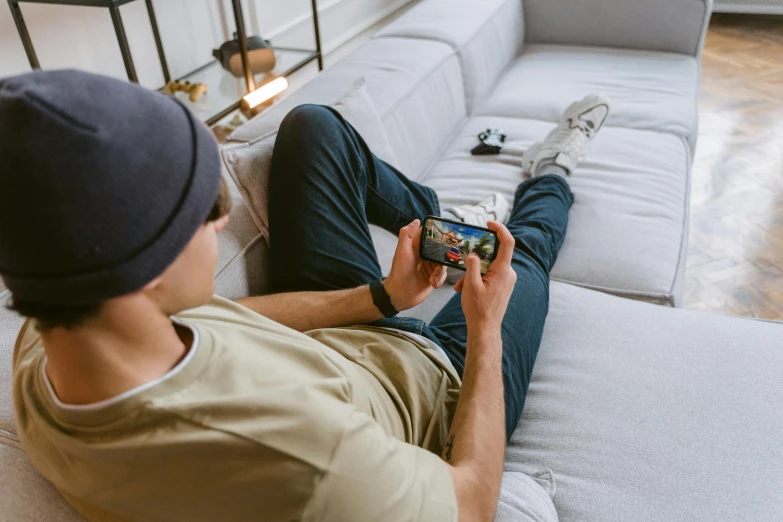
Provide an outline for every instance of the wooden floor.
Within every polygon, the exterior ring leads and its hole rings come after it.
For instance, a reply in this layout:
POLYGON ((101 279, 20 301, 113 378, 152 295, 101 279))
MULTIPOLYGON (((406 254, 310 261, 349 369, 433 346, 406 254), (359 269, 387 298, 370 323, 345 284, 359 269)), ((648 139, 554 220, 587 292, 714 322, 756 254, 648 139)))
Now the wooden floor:
POLYGON ((684 307, 726 314, 783 320, 783 17, 756 17, 744 15, 715 15, 711 23, 703 58, 700 134, 693 172, 690 236, 686 273, 684 307))

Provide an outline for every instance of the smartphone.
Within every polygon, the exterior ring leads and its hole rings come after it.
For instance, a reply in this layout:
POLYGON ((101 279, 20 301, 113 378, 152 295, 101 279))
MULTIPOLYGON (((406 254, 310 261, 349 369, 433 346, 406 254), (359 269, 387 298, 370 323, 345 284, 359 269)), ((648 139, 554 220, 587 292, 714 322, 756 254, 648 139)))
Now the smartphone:
POLYGON ((432 262, 461 270, 466 270, 465 261, 469 253, 476 253, 481 260, 481 273, 485 275, 489 267, 497 256, 499 245, 495 232, 486 228, 467 225, 463 223, 432 216, 428 216, 424 221, 419 253, 421 258, 432 262))

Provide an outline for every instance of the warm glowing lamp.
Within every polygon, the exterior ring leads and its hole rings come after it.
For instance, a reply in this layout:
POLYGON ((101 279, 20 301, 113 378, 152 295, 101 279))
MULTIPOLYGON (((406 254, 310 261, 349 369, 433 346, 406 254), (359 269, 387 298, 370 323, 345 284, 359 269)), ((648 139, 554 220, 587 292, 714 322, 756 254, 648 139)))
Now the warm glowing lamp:
POLYGON ((285 90, 289 85, 287 79, 284 77, 280 77, 271 82, 268 83, 249 93, 243 97, 244 106, 249 109, 251 109, 270 99, 285 90))

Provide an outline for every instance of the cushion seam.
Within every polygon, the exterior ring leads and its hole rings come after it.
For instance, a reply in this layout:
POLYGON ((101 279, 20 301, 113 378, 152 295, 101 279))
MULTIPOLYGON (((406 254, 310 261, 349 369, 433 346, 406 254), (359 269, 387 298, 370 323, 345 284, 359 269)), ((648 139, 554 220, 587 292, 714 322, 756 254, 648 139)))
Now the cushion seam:
POLYGON ((216 283, 226 271, 230 268, 240 259, 244 257, 246 253, 262 239, 266 239, 265 238, 264 234, 259 232, 259 234, 249 241, 235 256, 231 258, 228 262, 218 273, 215 277, 216 283))
MULTIPOLYGON (((417 39, 440 42, 450 47, 455 51, 460 51, 465 48, 466 45, 471 42, 474 37, 481 31, 488 26, 498 12, 509 3, 517 3, 516 0, 505 0, 499 4, 497 9, 472 33, 462 46, 456 46, 438 37, 415 36, 388 34, 390 35, 380 34, 373 39, 377 39, 393 37, 417 39)), ((519 8, 523 9, 521 4, 519 8)))
POLYGON ((569 279, 554 277, 551 276, 549 280, 557 282, 571 285, 610 294, 620 294, 628 296, 632 296, 658 298, 673 305, 673 301, 672 296, 664 294, 650 292, 629 290, 625 289, 615 288, 592 284, 579 282, 569 279))
MULTIPOLYGON (((678 279, 679 268, 683 260, 683 255, 688 235, 687 225, 689 213, 689 209, 691 186, 691 177, 692 165, 690 148, 685 138, 681 136, 681 141, 686 153, 686 163, 685 194, 683 204, 683 217, 681 223, 681 233, 680 244, 676 266, 671 288, 669 294, 673 296, 675 287, 678 279)), ((684 276, 684 268, 683 273, 684 276)))
POLYGON ((703 40, 705 36, 705 32, 707 31, 709 24, 709 20, 705 20, 708 11, 707 0, 700 0, 703 5, 702 22, 702 26, 692 54, 695 58, 699 53, 700 44, 703 40))
POLYGON ((2 439, 7 439, 13 442, 19 443, 20 441, 17 435, 12 432, 10 432, 6 430, 0 429, 0 441, 2 441, 2 439))
MULTIPOLYGON (((431 78, 436 71, 440 70, 443 65, 452 57, 456 58, 456 54, 453 49, 448 49, 450 50, 449 54, 436 64, 432 68, 428 73, 421 78, 415 81, 415 82, 394 105, 390 106, 381 117, 385 125, 385 118, 394 111, 396 111, 400 105, 408 100, 411 93, 418 89, 418 87, 431 78)), ((457 60, 457 64, 459 68, 460 76, 462 76, 462 66, 458 58, 457 60)), ((464 95, 464 84, 463 87, 463 97, 464 95)), ((433 40, 424 40, 428 42, 433 40)), ((376 103, 374 99, 372 103, 376 103)))
MULTIPOLYGON (((423 170, 420 179, 416 180, 420 184, 426 185, 426 181, 428 177, 435 165, 441 158, 448 147, 453 141, 457 135, 471 119, 470 115, 466 114, 457 124, 452 132, 445 141, 444 143, 436 153, 434 157, 423 170)), ((434 192, 437 194, 434 189, 430 189, 434 192)))

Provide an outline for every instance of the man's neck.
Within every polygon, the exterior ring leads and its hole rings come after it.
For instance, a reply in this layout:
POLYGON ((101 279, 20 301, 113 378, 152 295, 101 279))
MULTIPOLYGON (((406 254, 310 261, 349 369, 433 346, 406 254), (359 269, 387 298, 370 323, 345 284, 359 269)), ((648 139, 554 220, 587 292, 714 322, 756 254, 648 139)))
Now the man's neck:
POLYGON ((175 326, 167 315, 147 302, 128 303, 122 310, 110 309, 85 325, 69 330, 58 328, 42 335, 47 358, 46 373, 59 399, 66 404, 82 405, 102 401, 161 377, 177 364, 187 354, 192 342, 192 333, 189 329, 175 326))

